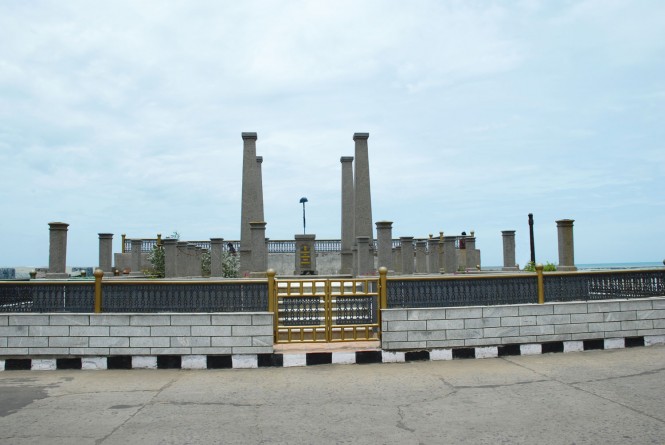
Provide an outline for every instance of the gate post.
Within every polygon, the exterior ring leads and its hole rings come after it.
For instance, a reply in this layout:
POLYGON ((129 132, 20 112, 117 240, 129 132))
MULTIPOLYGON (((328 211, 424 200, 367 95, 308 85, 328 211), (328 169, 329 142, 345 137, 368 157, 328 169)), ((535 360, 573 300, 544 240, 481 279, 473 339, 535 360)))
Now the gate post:
POLYGON ((94 313, 102 313, 102 278, 104 275, 104 271, 98 268, 94 272, 93 274, 95 278, 94 304, 94 313))
POLYGON ((276 273, 274 269, 268 269, 266 273, 268 281, 268 311, 273 313, 273 329, 274 341, 278 340, 277 339, 277 332, 278 319, 276 299, 275 290, 275 277, 276 273))

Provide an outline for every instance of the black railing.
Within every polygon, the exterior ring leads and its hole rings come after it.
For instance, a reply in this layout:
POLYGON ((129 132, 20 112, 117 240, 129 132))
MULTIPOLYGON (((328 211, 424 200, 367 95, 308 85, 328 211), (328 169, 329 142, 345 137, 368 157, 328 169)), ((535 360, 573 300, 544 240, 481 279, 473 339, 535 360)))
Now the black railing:
POLYGON ((535 276, 525 275, 526 276, 464 277, 438 278, 388 278, 387 287, 387 294, 388 308, 419 308, 514 304, 537 303, 537 281, 535 276))
POLYGON ((544 289, 546 302, 554 302, 589 300, 623 299, 665 296, 665 271, 648 271, 619 271, 569 274, 557 273, 544 273, 544 289))
POLYGON ((93 280, 85 283, 79 282, 46 283, 32 282, 24 282, 2 283, 0 287, 0 312, 93 312, 94 306, 94 298, 95 284, 93 280))
MULTIPOLYGON (((102 312, 248 312, 268 310, 268 285, 266 280, 193 281, 107 280, 99 283, 102 312)), ((389 277, 386 283, 388 308, 416 308, 500 305, 538 303, 538 274, 525 273, 510 275, 434 277, 389 277)), ((556 272, 543 274, 544 302, 552 302, 665 297, 665 269, 654 270, 562 273, 556 272)), ((54 282, 38 281, 0 281, 0 312, 93 312, 95 308, 95 281, 62 281, 54 282)))
POLYGON ((103 285, 102 312, 145 312, 149 313, 160 312, 247 312, 266 311, 268 307, 267 285, 263 282, 239 282, 231 283, 227 282, 157 283, 132 283, 110 282, 103 285))

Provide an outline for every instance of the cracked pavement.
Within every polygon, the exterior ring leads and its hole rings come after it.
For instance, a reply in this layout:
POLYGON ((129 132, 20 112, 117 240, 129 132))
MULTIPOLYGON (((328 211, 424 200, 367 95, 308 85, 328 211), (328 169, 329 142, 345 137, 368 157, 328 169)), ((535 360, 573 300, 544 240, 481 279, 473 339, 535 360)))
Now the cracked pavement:
POLYGON ((488 359, 363 365, 326 365, 302 368, 277 368, 212 370, 0 371, 0 444, 119 444, 136 443, 173 444, 194 443, 293 444, 306 443, 493 444, 536 443, 543 444, 660 444, 665 442, 665 346, 488 359))

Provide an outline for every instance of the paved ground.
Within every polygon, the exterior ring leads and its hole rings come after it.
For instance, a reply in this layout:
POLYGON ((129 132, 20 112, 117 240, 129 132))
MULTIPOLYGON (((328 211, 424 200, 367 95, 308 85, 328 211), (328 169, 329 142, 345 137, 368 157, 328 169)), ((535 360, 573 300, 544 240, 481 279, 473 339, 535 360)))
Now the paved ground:
POLYGON ((330 365, 302 368, 267 368, 247 370, 34 371, 0 371, 0 443, 96 444, 167 443, 295 443, 502 444, 525 443, 552 444, 665 444, 665 346, 655 346, 618 350, 514 357, 495 359, 365 365, 330 365))

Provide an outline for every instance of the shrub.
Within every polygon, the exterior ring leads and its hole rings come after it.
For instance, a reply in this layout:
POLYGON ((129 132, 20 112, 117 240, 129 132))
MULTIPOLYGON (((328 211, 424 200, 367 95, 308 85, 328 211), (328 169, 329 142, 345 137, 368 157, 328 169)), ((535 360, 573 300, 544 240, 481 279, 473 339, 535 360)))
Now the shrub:
MULTIPOLYGON (((549 272, 556 271, 557 269, 555 264, 548 262, 546 262, 543 267, 543 271, 545 272, 549 272)), ((528 262, 525 266, 523 270, 529 272, 534 272, 536 271, 534 262, 528 262)))

